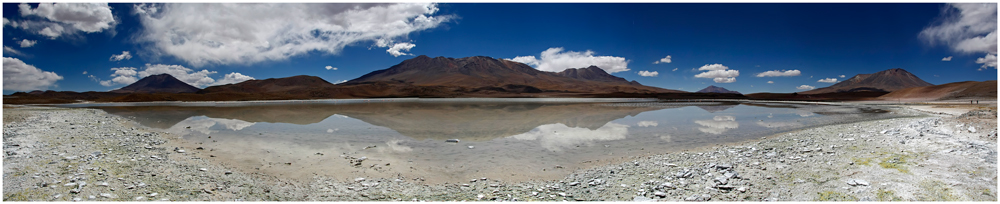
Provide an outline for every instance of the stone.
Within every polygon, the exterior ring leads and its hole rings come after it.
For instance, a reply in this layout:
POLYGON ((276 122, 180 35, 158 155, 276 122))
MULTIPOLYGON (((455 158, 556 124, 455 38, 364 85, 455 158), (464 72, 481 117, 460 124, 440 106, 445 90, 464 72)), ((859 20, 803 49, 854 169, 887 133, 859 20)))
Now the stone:
POLYGON ((180 153, 184 153, 187 151, 178 149, 177 151, 176 149, 176 152, 180 153))
POLYGON ((568 195, 565 193, 561 192, 557 194, 562 197, 566 197, 568 195))
POLYGON ((158 195, 158 193, 152 193, 147 196, 151 197, 154 197, 158 195))
POLYGON ((474 146, 468 146, 469 149, 474 149, 474 146))
POLYGON ((116 196, 112 194, 108 193, 101 193, 100 196, 106 198, 116 198, 116 196))
POLYGON ((207 169, 205 168, 199 168, 199 171, 207 171, 207 169))
POLYGON ((968 128, 968 131, 974 133, 976 132, 976 128, 971 126, 968 128))
POLYGON ((78 184, 76 183, 68 183, 64 184, 64 186, 75 186, 78 184))
POLYGON ((357 178, 353 181, 358 182, 365 181, 365 178, 361 177, 357 178))
POLYGON ((857 185, 868 186, 871 184, 867 181, 859 179, 856 179, 854 180, 857 185))
POLYGON ((580 184, 580 182, 572 182, 567 185, 571 186, 576 186, 580 184))
POLYGON ((740 187, 736 189, 738 190, 736 191, 745 192, 748 190, 746 187, 740 187))
POLYGON ((140 197, 135 197, 134 200, 144 200, 145 198, 146 197, 138 196, 140 197))
POLYGON ((445 142, 448 142, 457 143, 461 141, 458 139, 449 139, 445 140, 445 142))
POLYGON ((667 194, 663 192, 657 191, 655 191, 654 194, 656 196, 662 198, 667 196, 667 194))
POLYGON ((225 175, 229 175, 233 173, 230 171, 225 171, 224 173, 225 175))
POLYGON ((96 198, 96 196, 90 195, 89 197, 88 195, 88 200, 95 200, 96 198))
POLYGON ((656 200, 649 198, 642 196, 637 196, 633 198, 633 202, 651 202, 656 200))

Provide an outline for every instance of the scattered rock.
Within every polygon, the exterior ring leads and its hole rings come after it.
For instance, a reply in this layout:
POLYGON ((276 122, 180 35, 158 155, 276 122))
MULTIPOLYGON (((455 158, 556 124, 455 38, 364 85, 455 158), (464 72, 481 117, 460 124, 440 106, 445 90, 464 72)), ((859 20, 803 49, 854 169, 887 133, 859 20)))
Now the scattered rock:
POLYGON ((457 143, 461 141, 458 139, 449 139, 445 140, 445 142, 448 142, 457 143))

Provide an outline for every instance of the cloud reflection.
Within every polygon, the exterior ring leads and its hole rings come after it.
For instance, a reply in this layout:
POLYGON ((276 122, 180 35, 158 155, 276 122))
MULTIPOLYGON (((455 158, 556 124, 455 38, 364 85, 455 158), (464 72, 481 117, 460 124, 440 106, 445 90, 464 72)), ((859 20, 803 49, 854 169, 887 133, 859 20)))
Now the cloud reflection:
POLYGON ((654 127, 658 126, 658 122, 656 121, 641 121, 637 123, 638 126, 643 127, 654 127))
POLYGON ((739 127, 738 121, 737 123, 734 116, 716 116, 711 120, 695 120, 694 123, 704 126, 697 128, 702 132, 714 134, 720 134, 725 132, 729 129, 735 129, 739 127))
POLYGON ((586 128, 570 127, 560 123, 552 124, 542 125, 528 132, 510 137, 520 140, 538 140, 542 147, 552 151, 560 151, 564 148, 574 147, 578 145, 585 145, 590 146, 596 141, 608 141, 625 139, 628 131, 628 125, 626 125, 610 122, 595 130, 591 130, 586 128))

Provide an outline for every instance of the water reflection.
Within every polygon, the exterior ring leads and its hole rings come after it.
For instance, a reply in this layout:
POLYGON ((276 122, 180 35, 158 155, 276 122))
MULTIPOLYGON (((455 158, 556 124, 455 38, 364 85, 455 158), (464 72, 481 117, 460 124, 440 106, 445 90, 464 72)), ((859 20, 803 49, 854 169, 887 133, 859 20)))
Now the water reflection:
POLYGON ((739 123, 735 121, 735 116, 730 116, 724 115, 722 116, 714 116, 712 120, 696 120, 693 122, 705 127, 699 127, 698 130, 707 133, 716 134, 720 134, 724 133, 730 129, 734 129, 739 128, 739 123))
POLYGON ((172 145, 190 149, 201 147, 209 151, 188 151, 194 154, 210 154, 209 160, 231 164, 242 170, 292 178, 310 178, 316 174, 348 179, 359 177, 392 177, 421 178, 430 183, 463 182, 471 178, 486 177, 511 181, 535 179, 558 179, 574 170, 639 155, 670 152, 722 143, 736 142, 795 128, 880 116, 880 111, 864 111, 854 107, 775 104, 721 104, 715 103, 675 104, 665 103, 633 104, 475 103, 374 103, 331 105, 312 104, 229 107, 98 107, 109 113, 128 117, 146 126, 163 129, 183 137, 172 145), (357 166, 350 158, 368 157, 362 164, 357 166), (447 143, 446 139, 460 139, 460 143, 447 143), (810 117, 800 116, 812 112, 810 117))
POLYGON ((592 147, 595 141, 608 141, 625 139, 628 132, 628 125, 626 125, 610 122, 605 125, 595 130, 591 130, 586 128, 570 127, 560 123, 544 125, 538 127, 526 133, 512 136, 510 137, 520 140, 537 140, 543 148, 552 151, 560 151, 565 148, 583 145, 592 147))

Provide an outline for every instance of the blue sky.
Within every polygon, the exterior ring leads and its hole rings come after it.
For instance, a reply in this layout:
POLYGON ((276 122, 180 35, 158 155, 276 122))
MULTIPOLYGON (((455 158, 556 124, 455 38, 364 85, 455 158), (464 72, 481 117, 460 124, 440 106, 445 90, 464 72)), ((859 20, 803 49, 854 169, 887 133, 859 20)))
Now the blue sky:
POLYGON ((349 80, 420 55, 453 57, 486 56, 523 62, 546 72, 597 64, 614 75, 655 87, 692 91, 713 85, 745 93, 768 92, 794 92, 833 85, 819 81, 842 81, 854 75, 901 67, 934 84, 967 81, 996 80, 996 4, 684 4, 680 3, 628 4, 535 4, 501 3, 383 4, 376 5, 326 4, 28 4, 7 3, 3 4, 4 94, 29 90, 106 91, 120 88, 142 77, 166 72, 200 88, 245 80, 307 75, 318 76, 332 82, 349 80), (766 72, 779 74, 757 77, 766 72))

